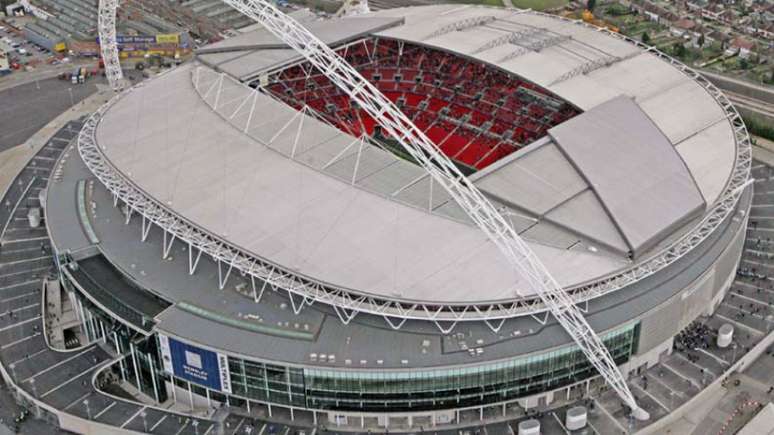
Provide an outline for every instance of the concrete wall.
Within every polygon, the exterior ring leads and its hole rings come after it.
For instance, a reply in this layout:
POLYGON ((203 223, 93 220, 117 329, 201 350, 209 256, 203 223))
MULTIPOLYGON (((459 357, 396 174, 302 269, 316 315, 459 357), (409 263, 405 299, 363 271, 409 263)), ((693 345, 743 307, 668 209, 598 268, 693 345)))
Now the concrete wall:
POLYGON ((746 220, 739 227, 731 242, 712 266, 686 289, 651 310, 641 320, 641 332, 637 355, 641 357, 672 338, 700 315, 708 315, 713 312, 728 290, 734 278, 740 260, 745 238, 746 220))

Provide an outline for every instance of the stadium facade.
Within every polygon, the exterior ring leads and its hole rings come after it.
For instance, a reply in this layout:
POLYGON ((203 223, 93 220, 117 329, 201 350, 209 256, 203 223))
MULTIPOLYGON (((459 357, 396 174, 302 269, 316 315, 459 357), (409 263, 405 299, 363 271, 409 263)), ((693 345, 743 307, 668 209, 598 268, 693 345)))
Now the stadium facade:
MULTIPOLYGON (((375 122, 294 52, 263 30, 257 30, 200 49, 195 60, 120 94, 87 121, 74 148, 60 159, 45 205, 46 221, 61 273, 62 291, 77 320, 62 336, 102 342, 120 357, 114 373, 155 402, 173 401, 199 411, 226 405, 323 424, 353 427, 430 427, 456 423, 469 411, 483 420, 501 417, 512 405, 528 408, 588 392, 597 380, 592 366, 538 298, 458 206, 375 122)), ((362 16, 304 23, 404 110, 502 212, 580 307, 625 374, 636 374, 671 350, 673 337, 698 316, 714 312, 735 277, 751 200, 749 138, 728 101, 709 82, 667 56, 605 30, 538 12, 452 5, 387 10, 362 16)))

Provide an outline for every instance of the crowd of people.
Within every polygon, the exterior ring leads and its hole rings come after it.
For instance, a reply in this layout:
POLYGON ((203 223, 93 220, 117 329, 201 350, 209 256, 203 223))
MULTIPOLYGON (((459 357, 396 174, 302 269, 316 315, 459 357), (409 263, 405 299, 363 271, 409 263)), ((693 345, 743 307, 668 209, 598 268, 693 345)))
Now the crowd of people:
POLYGON ((674 350, 686 352, 690 358, 690 351, 697 349, 709 349, 715 332, 702 322, 695 321, 690 324, 682 331, 675 336, 674 343, 674 350))

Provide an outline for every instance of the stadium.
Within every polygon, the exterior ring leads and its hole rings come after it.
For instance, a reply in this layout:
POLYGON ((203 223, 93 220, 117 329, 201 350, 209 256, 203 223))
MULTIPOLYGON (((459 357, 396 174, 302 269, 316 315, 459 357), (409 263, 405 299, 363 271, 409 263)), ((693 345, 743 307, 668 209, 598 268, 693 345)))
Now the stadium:
MULTIPOLYGON (((72 146, 58 159, 45 201, 45 222, 61 276, 60 314, 73 319, 57 339, 65 343, 101 342, 118 360, 109 370, 153 404, 172 402, 202 416, 224 406, 312 426, 399 431, 456 425, 468 418, 483 422, 598 390, 605 382, 522 274, 515 271, 449 192, 400 145, 400 141, 302 56, 264 29, 259 29, 198 49, 195 60, 117 95, 87 121, 72 146)), ((607 30, 533 11, 452 5, 440 5, 384 10, 359 16, 318 21, 302 15, 296 17, 401 109, 503 215, 580 309, 624 375, 633 377, 672 351, 674 337, 697 317, 714 312, 735 278, 752 198, 750 140, 733 107, 711 83, 668 56, 607 30)))

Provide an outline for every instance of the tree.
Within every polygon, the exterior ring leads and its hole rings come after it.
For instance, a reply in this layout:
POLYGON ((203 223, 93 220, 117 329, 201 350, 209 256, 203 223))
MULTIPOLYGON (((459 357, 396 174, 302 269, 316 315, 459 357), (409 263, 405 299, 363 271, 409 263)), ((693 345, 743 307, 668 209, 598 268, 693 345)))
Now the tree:
POLYGON ((741 69, 745 70, 749 68, 749 63, 747 59, 741 58, 739 60, 739 65, 741 69))
POLYGON ((645 44, 650 44, 650 41, 651 39, 647 31, 643 32, 643 33, 641 37, 641 41, 645 44))
POLYGON ((676 57, 680 58, 684 57, 686 53, 686 49, 684 45, 682 43, 678 42, 673 45, 673 52, 675 56, 676 57))
POLYGON ((700 34, 699 38, 698 39, 697 43, 699 47, 703 47, 703 46, 705 43, 705 38, 704 34, 700 34))
POLYGON ((594 9, 596 4, 596 0, 587 0, 586 9, 593 12, 593 8, 594 9))

